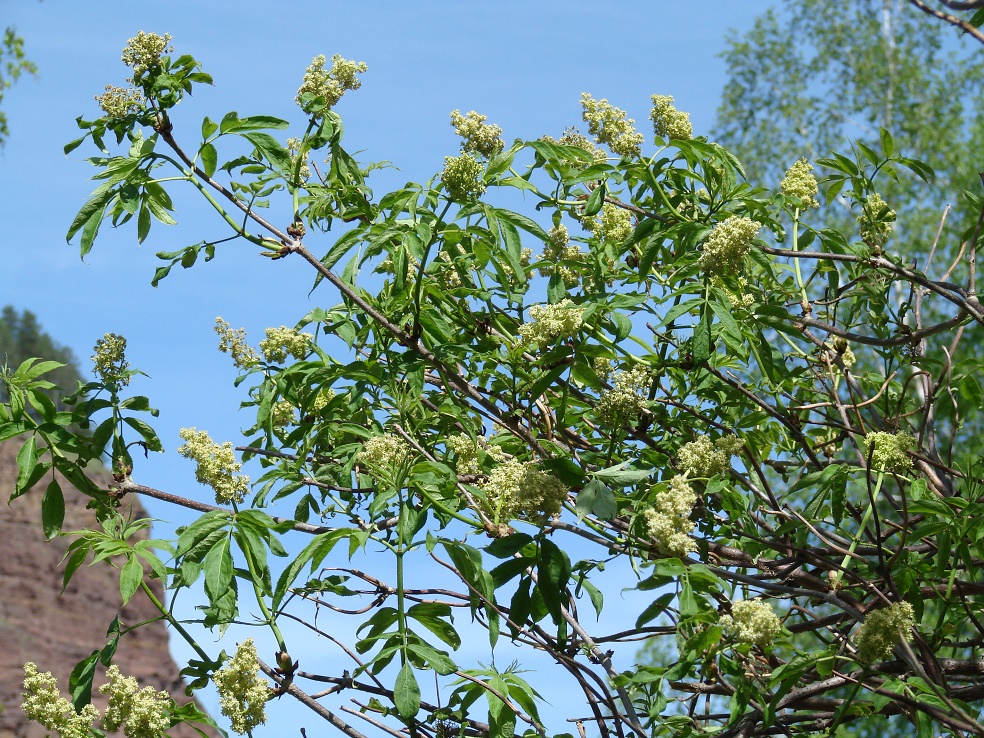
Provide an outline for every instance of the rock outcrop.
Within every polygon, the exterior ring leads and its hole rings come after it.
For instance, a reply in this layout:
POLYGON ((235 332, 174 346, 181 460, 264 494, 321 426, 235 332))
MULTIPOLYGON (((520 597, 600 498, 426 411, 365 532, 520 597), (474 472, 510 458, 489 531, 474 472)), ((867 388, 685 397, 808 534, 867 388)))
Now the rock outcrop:
MULTIPOLYGON (((67 696, 69 676, 75 664, 106 644, 106 630, 121 608, 118 571, 104 563, 81 567, 61 595, 63 575, 61 560, 70 541, 67 537, 45 542, 40 523, 41 499, 46 480, 35 490, 6 505, 17 475, 15 458, 20 444, 14 441, 0 444, 0 702, 5 708, 0 715, 0 738, 43 738, 48 731, 26 720, 20 709, 24 662, 34 661, 40 670, 53 672, 63 693, 67 696)), ((187 701, 179 671, 168 650, 168 633, 163 623, 155 622, 122 636, 115 660, 124 674, 134 676, 141 685, 169 691, 180 704, 187 701)), ((66 501, 65 531, 94 526, 95 514, 85 508, 86 498, 60 478, 66 501)), ((138 592, 122 612, 121 623, 131 625, 159 615, 149 599, 138 592)), ((199 734, 184 725, 170 731, 171 738, 193 738, 199 734)), ((147 517, 137 501, 127 499, 135 517, 147 517)), ((160 581, 151 580, 156 596, 163 601, 160 581)), ((103 709, 102 695, 93 693, 94 704, 103 709)), ((96 688, 104 682, 101 666, 95 682, 96 688)))

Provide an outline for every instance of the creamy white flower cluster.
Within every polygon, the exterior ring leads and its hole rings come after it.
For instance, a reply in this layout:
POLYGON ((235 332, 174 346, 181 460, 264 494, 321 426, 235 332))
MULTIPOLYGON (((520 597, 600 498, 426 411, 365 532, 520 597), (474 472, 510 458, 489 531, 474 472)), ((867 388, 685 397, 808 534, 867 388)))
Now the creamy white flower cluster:
POLYGON ((523 519, 540 526, 551 516, 559 514, 568 488, 555 477, 538 469, 536 462, 520 462, 516 460, 506 460, 493 468, 482 488, 486 495, 490 507, 498 523, 516 519, 523 519))
POLYGON ((401 438, 395 434, 385 433, 380 436, 376 436, 365 441, 357 456, 359 462, 365 466, 373 477, 385 483, 397 483, 413 458, 410 446, 401 438))
POLYGON ((206 431, 198 431, 195 427, 180 429, 179 436, 187 442, 178 448, 179 455, 196 461, 196 479, 214 490, 218 504, 239 503, 244 501, 249 489, 250 480, 248 476, 237 474, 243 466, 236 459, 231 442, 226 442, 221 445, 214 442, 206 431))
POLYGON ((282 326, 278 328, 267 328, 265 332, 266 338, 260 342, 259 347, 268 363, 283 363, 289 355, 298 360, 304 359, 310 351, 310 347, 313 340, 312 334, 305 332, 300 332, 295 329, 282 326))
POLYGON ((859 235, 863 241, 870 245, 881 246, 885 244, 892 233, 897 215, 895 211, 889 208, 887 204, 879 194, 873 193, 859 202, 862 208, 861 212, 857 217, 859 228, 859 235))
MULTIPOLYGON (((106 671, 109 681, 98 690, 109 696, 109 703, 101 722, 102 729, 113 734, 122 728, 126 738, 163 738, 171 723, 170 714, 174 702, 166 691, 159 692, 148 686, 140 689, 136 679, 124 676, 114 664, 106 671)), ((23 700, 21 707, 26 717, 59 734, 61 738, 89 738, 94 724, 101 717, 98 709, 90 703, 77 712, 69 700, 61 696, 55 679, 50 672, 40 672, 32 661, 24 665, 23 700)))
POLYGON ((124 88, 107 85, 103 94, 94 97, 106 115, 112 118, 123 118, 130 114, 142 110, 145 102, 142 92, 133 88, 124 88))
POLYGON ((653 105, 650 116, 653 123, 655 135, 665 139, 688 140, 693 137, 693 127, 688 113, 676 109, 673 104, 674 100, 673 96, 651 95, 653 105))
POLYGON ((910 631, 914 625, 914 608, 909 602, 897 602, 888 607, 871 612, 867 615, 855 639, 857 647, 857 655, 860 662, 867 665, 890 658, 896 645, 903 639, 910 640, 910 631))
POLYGON ((461 150, 466 153, 476 152, 481 155, 490 159, 503 149, 502 130, 500 126, 484 123, 487 117, 471 110, 463 116, 457 108, 451 114, 451 123, 457 134, 463 139, 461 150))
POLYGON ((686 443, 678 450, 676 458, 678 468, 690 478, 708 478, 725 473, 730 467, 730 458, 739 453, 743 447, 741 439, 734 435, 720 437, 713 443, 707 436, 700 436, 694 441, 686 443))
MULTIPOLYGON (((565 130, 560 139, 555 139, 551 136, 547 135, 542 136, 541 140, 553 143, 580 148, 589 153, 592 157, 595 163, 604 162, 607 158, 605 151, 596 145, 587 137, 582 134, 575 128, 572 127, 565 130)), ((575 162, 567 160, 571 163, 575 162)))
POLYGON ((746 257, 751 249, 751 245, 762 227, 758 222, 744 217, 732 216, 714 227, 701 249, 699 265, 703 270, 715 275, 740 275, 746 257))
POLYGON ((519 326, 518 330, 523 342, 527 344, 534 343, 545 345, 559 338, 570 338, 577 334, 583 323, 583 315, 584 309, 573 304, 570 300, 565 298, 561 303, 531 306, 529 312, 532 321, 519 326))
MULTIPOLYGON (((274 403, 271 410, 273 428, 283 428, 297 424, 297 407, 288 400, 281 400, 274 403)), ((335 393, 331 388, 317 392, 307 412, 312 415, 316 415, 334 399, 335 393)))
MULTIPOLYGON (((290 137, 285 141, 285 145, 291 158, 291 171, 297 168, 302 143, 301 139, 294 137, 290 137)), ((311 176, 311 170, 309 164, 309 160, 306 156, 305 161, 300 162, 299 175, 302 180, 308 180, 311 176)))
POLYGON ((785 196, 799 198, 803 209, 820 207, 816 197, 819 191, 816 177, 812 174, 813 166, 807 159, 803 158, 792 165, 785 175, 780 184, 780 192, 785 196))
POLYGON ((134 78, 138 78, 146 72, 159 66, 162 55, 173 51, 173 46, 168 45, 173 36, 169 34, 160 35, 155 33, 146 33, 141 30, 135 37, 129 39, 121 57, 122 62, 133 69, 134 78))
POLYGON ((106 333, 103 338, 98 339, 94 347, 94 353, 91 358, 95 371, 104 383, 116 382, 123 386, 128 385, 130 378, 125 373, 130 366, 125 358, 127 339, 121 335, 110 333, 106 333))
POLYGON ((881 431, 869 432, 865 437, 866 453, 871 453, 873 466, 878 469, 903 473, 913 467, 913 459, 908 452, 916 448, 917 440, 913 435, 907 432, 890 433, 881 431))
POLYGON ((457 202, 461 202, 484 193, 486 189, 486 185, 482 178, 484 167, 471 153, 465 153, 457 157, 445 156, 445 164, 441 174, 441 180, 447 189, 450 199, 457 202))
POLYGON ((446 442, 447 449, 454 454, 454 462, 457 473, 464 475, 481 473, 480 452, 483 452, 494 461, 500 463, 506 460, 505 454, 500 447, 489 443, 488 439, 483 436, 473 439, 465 433, 451 435, 446 442))
POLYGON ((560 276, 566 287, 570 289, 575 287, 580 283, 581 273, 579 269, 560 263, 565 262, 583 263, 587 257, 577 244, 570 243, 570 236, 567 228, 562 223, 551 228, 548 234, 550 238, 539 258, 543 264, 537 268, 541 276, 549 277, 556 273, 560 276))
POLYGON ((581 100, 583 120, 588 124, 589 133, 595 136, 598 142, 608 145, 613 152, 621 156, 636 157, 640 155, 644 136, 635 130, 633 119, 627 118, 626 112, 610 104, 606 99, 596 100, 587 93, 582 93, 581 100))
POLYGON ((231 354, 235 365, 242 369, 246 369, 259 363, 259 357, 253 349, 247 343, 245 329, 241 328, 233 330, 228 323, 218 316, 215 321, 214 332, 220 336, 219 351, 231 354))
POLYGON ((148 686, 141 689, 135 678, 124 676, 115 664, 106 671, 109 682, 100 688, 100 692, 109 695, 109 702, 102 722, 104 730, 111 733, 117 732, 122 725, 126 738, 155 738, 163 735, 170 726, 170 719, 167 712, 172 702, 170 695, 164 691, 159 692, 148 686))
POLYGON ((697 497, 685 475, 676 475, 669 480, 654 485, 651 491, 652 497, 652 506, 641 513, 641 523, 645 534, 653 543, 662 555, 682 558, 697 547, 691 534, 695 526, 690 519, 697 497))
POLYGON ((243 735, 253 730, 257 726, 266 722, 265 705, 271 694, 268 683, 261 677, 256 649, 252 638, 248 638, 238 645, 235 655, 220 669, 214 672, 213 679, 220 696, 220 707, 222 714, 230 719, 232 730, 243 735))
POLYGON ((768 603, 758 598, 733 602, 731 614, 723 616, 720 621, 725 630, 737 641, 765 648, 769 646, 782 629, 782 624, 779 618, 768 603))
POLYGON ((331 57, 332 66, 329 71, 324 68, 327 61, 325 55, 317 55, 305 71, 301 87, 298 90, 295 100, 299 105, 301 96, 305 93, 311 93, 318 97, 324 98, 328 109, 338 103, 346 91, 360 89, 362 82, 356 75, 367 72, 367 65, 363 62, 357 62, 345 59, 341 56, 336 54, 331 57))
POLYGON ((608 369, 604 374, 598 373, 601 377, 610 383, 612 387, 601 392, 597 408, 597 414, 608 426, 617 427, 636 417, 648 407, 649 393, 653 375, 645 365, 637 364, 627 371, 612 370, 610 362, 607 365, 596 361, 596 369, 608 369))
POLYGON ((581 220, 581 224, 584 229, 590 232, 601 241, 613 244, 619 244, 632 235, 633 229, 631 212, 612 203, 604 203, 599 217, 595 216, 586 217, 581 220))
POLYGON ((89 738, 92 725, 99 717, 99 711, 92 705, 86 705, 78 714, 69 700, 61 696, 55 679, 50 672, 38 672, 36 664, 29 662, 24 665, 23 698, 21 708, 27 718, 38 723, 48 730, 55 731, 63 738, 89 738))

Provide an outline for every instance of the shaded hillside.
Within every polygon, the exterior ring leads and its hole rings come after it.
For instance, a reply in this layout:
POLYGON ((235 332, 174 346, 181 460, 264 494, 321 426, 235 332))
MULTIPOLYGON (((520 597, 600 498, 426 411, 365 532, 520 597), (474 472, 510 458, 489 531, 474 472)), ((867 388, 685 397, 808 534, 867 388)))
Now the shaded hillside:
MULTIPOLYGON (((20 709, 23 663, 33 660, 41 671, 52 671, 65 695, 73 665, 106 644, 105 630, 119 610, 120 600, 117 570, 103 564, 80 568, 64 593, 59 596, 62 583, 61 559, 71 539, 67 538, 46 542, 40 527, 40 489, 6 504, 16 477, 17 442, 0 443, 0 620, 0 701, 6 708, 0 715, 0 738, 43 738, 48 732, 36 724, 27 722, 20 709)), ((140 684, 170 691, 179 704, 187 701, 178 668, 168 652, 168 633, 162 623, 152 623, 122 637, 115 660, 124 674, 135 676, 140 684)), ((94 512, 85 509, 85 498, 60 479, 66 498, 65 531, 94 525, 94 512)), ((139 591, 120 617, 125 625, 153 618, 158 612, 139 591)), ((172 738, 191 738, 198 734, 186 726, 170 731, 172 738)), ((160 581, 150 580, 158 598, 162 598, 160 581)), ((133 517, 146 517, 144 510, 133 509, 133 517)), ((101 695, 94 695, 94 703, 102 709, 101 695)), ((97 687, 104 682, 100 673, 95 682, 97 687)), ((128 499, 130 506, 140 504, 128 499)))

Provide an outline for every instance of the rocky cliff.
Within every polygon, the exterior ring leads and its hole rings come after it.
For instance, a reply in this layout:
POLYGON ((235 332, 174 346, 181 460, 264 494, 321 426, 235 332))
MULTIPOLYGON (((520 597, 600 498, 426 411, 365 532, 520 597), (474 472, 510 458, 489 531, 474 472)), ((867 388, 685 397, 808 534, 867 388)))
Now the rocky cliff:
MULTIPOLYGON (((104 563, 80 568, 63 594, 61 560, 70 540, 65 537, 45 542, 40 523, 40 503, 43 487, 6 504, 16 477, 15 458, 19 442, 0 443, 0 702, 5 708, 0 715, 0 738, 43 738, 48 732, 25 719, 20 709, 24 662, 33 660, 41 671, 52 671, 65 695, 73 665, 106 644, 106 630, 120 608, 118 571, 104 563)), ((122 636, 115 660, 124 674, 134 676, 141 685, 168 690, 180 704, 186 701, 184 686, 168 650, 168 632, 159 621, 122 636)), ((60 482, 66 498, 65 531, 93 526, 95 514, 85 508, 86 499, 61 478, 60 482)), ((155 617, 158 613, 148 599, 138 592, 122 612, 121 623, 133 624, 155 617)), ((170 731, 171 738, 192 738, 198 734, 184 725, 170 731)), ((157 597, 163 601, 160 581, 151 580, 157 597)), ((138 506, 133 510, 134 518, 147 516, 138 506)), ((105 706, 94 692, 94 703, 101 709, 105 706)), ((94 683, 97 687, 103 683, 101 672, 94 683)), ((127 499, 126 504, 140 506, 138 502, 127 499)))

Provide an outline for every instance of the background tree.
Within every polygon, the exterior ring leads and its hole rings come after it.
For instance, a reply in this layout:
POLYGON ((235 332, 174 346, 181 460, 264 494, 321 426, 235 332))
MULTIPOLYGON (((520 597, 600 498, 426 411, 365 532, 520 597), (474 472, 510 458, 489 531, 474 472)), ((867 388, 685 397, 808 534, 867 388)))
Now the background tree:
MULTIPOLYGON (((937 175, 933 187, 908 173, 900 170, 898 180, 886 177, 881 194, 898 215, 897 231, 902 247, 927 254, 939 227, 944 204, 956 206, 946 225, 951 244, 976 222, 978 205, 959 196, 963 190, 979 191, 980 152, 984 143, 984 120, 980 117, 984 96, 976 43, 911 4, 889 0, 853 0, 839 4, 817 0, 789 0, 762 15, 747 34, 730 37, 724 54, 729 76, 718 112, 717 139, 737 153, 753 181, 778 183, 789 164, 802 157, 816 161, 852 140, 878 150, 880 128, 890 131, 899 150, 930 165, 937 175)), ((842 226, 858 216, 842 198, 840 208, 827 208, 824 222, 842 226)))
MULTIPOLYGON (((0 104, 2 104, 5 92, 24 73, 37 74, 36 65, 25 57, 23 38, 17 35, 14 28, 8 27, 4 30, 0 44, 0 104)), ((0 145, 4 142, 9 134, 9 130, 6 114, 0 109, 0 145)))
MULTIPOLYGON (((58 362, 65 366, 51 370, 47 378, 67 392, 72 392, 83 380, 76 357, 70 349, 58 343, 42 329, 35 314, 28 310, 24 310, 19 313, 14 307, 7 305, 0 313, 0 366, 5 366, 11 371, 15 370, 23 361, 32 358, 58 362)), ((9 402, 9 395, 5 384, 0 383, 0 398, 4 402, 9 402)), ((52 398, 60 408, 64 409, 61 400, 61 393, 55 393, 52 398)))
MULTIPOLYGON (((604 734, 826 734, 862 717, 902 715, 921 735, 983 733, 984 676, 979 663, 984 484, 977 445, 944 444, 967 394, 948 362, 926 356, 927 339, 954 336, 984 315, 976 294, 977 233, 966 250, 964 283, 933 279, 900 257, 887 209, 870 207, 891 169, 928 173, 881 131, 877 149, 832 159, 826 179, 861 216, 851 229, 813 228, 819 184, 801 163, 789 168, 778 190, 748 186, 734 154, 698 135, 670 97, 653 95, 651 138, 607 100, 581 96, 587 132, 506 144, 499 129, 475 111, 450 113, 462 145, 436 177, 377 196, 368 184, 371 170, 346 152, 337 102, 360 84, 365 65, 336 56, 314 58, 296 95, 308 125, 281 142, 289 123, 275 116, 227 114, 189 122, 176 105, 197 85, 213 81, 189 55, 171 56, 171 37, 139 32, 123 51, 133 86, 108 89, 70 150, 92 141, 98 186, 68 228, 85 255, 105 222, 135 225, 138 242, 157 224, 175 225, 173 189, 187 186, 215 213, 225 235, 162 254, 154 283, 207 261, 232 242, 270 261, 298 260, 310 267, 316 306, 293 327, 270 328, 259 343, 218 319, 219 348, 236 364, 255 421, 239 451, 263 470, 251 485, 230 442, 216 444, 203 429, 185 428, 179 452, 216 496, 214 505, 142 484, 139 453, 164 449, 146 417, 152 403, 128 388, 139 372, 125 359, 126 339, 108 333, 94 348, 95 379, 78 391, 71 414, 40 405, 37 419, 24 414, 51 367, 26 367, 6 377, 12 402, 0 408, 0 437, 23 436, 16 496, 57 468, 91 496, 104 521, 99 530, 76 531, 67 552, 66 579, 91 556, 119 564, 122 599, 147 595, 196 655, 185 670, 195 689, 213 680, 236 732, 259 729, 273 696, 289 695, 351 738, 358 720, 392 736, 604 734), (120 498, 139 492, 203 513, 156 554, 116 510, 120 498), (221 635, 232 627, 269 633, 276 645, 260 649, 252 636, 220 652, 147 591, 141 559, 178 596, 203 579, 200 624, 221 635), (641 601, 628 628, 605 604, 611 571, 635 571, 641 601), (549 722, 541 713, 537 683, 562 677, 583 696, 570 713, 549 722), (320 662, 281 625, 290 620, 335 646, 347 662, 320 662), (666 668, 638 663, 632 652, 647 637, 673 641, 679 658, 666 668), (108 449, 116 484, 108 491, 86 479, 85 465, 108 449), (325 609, 356 621, 351 641, 318 626, 325 609), (545 652, 557 673, 528 675, 512 658, 545 652), (933 318, 923 304, 949 303, 953 317, 933 318), (896 289, 913 293, 909 307, 888 299, 896 289), (289 535, 306 539, 297 554, 281 543, 289 535)), ((95 662, 111 663, 119 622, 71 680, 72 703, 32 664, 25 665, 25 712, 63 736, 138 724, 157 737, 173 722, 203 717, 168 695, 145 692, 116 672, 105 687, 115 708, 99 717, 88 704, 95 662)), ((42 503, 45 531, 58 534, 60 491, 53 480, 42 503)))

